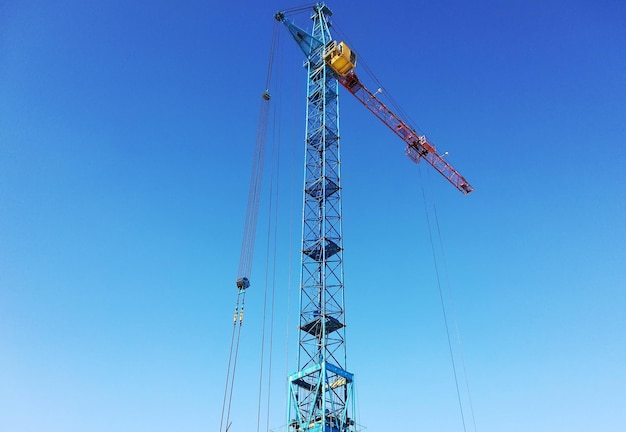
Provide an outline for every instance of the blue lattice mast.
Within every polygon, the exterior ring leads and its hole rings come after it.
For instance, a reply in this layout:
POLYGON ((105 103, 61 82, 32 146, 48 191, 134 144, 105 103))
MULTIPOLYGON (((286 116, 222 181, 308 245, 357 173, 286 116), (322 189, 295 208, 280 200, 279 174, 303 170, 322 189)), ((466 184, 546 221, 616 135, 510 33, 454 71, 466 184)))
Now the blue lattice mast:
POLYGON ((308 73, 304 197, 303 201, 302 260, 300 288, 300 306, 298 371, 289 376, 288 419, 289 430, 334 432, 355 430, 353 387, 353 375, 346 370, 344 289, 342 248, 338 84, 335 76, 324 60, 325 51, 332 42, 329 19, 332 13, 323 3, 313 6, 313 29, 311 33, 300 28, 279 12, 274 17, 285 25, 306 56, 306 65, 308 73))

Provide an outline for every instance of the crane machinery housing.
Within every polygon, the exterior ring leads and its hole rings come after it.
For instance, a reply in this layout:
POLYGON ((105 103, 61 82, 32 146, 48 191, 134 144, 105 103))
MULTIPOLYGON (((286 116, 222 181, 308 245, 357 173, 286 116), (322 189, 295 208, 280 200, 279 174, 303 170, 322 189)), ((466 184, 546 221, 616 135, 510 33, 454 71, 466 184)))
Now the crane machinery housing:
MULTIPOLYGON (((286 12, 277 12, 274 18, 285 26, 306 57, 305 65, 307 72, 305 152, 305 168, 301 254, 298 369, 288 377, 287 418, 289 432, 354 432, 358 430, 354 397, 354 375, 346 369, 345 322, 341 189, 340 179, 339 84, 343 87, 406 143, 406 153, 415 163, 423 159, 440 173, 464 195, 472 192, 473 188, 436 150, 435 146, 409 126, 406 121, 392 111, 372 92, 365 87, 355 72, 358 55, 345 43, 334 40, 330 33, 332 11, 324 3, 318 3, 312 7, 312 32, 303 29, 286 17, 286 12)), ((237 285, 243 291, 248 285, 248 279, 239 279, 237 285)))

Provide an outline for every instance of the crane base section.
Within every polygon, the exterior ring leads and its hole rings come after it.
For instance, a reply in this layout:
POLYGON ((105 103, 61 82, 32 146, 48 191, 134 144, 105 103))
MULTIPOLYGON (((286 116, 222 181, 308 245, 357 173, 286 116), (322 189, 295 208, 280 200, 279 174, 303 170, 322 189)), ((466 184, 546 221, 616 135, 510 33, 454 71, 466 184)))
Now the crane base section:
POLYGON ((349 413, 345 410, 346 402, 353 397, 353 375, 341 368, 325 361, 310 366, 289 376, 290 397, 299 402, 299 409, 295 416, 290 412, 291 420, 289 424, 289 432, 354 432, 355 423, 353 419, 349 417, 349 413), (343 398, 343 406, 334 406, 332 402, 338 398, 343 398))

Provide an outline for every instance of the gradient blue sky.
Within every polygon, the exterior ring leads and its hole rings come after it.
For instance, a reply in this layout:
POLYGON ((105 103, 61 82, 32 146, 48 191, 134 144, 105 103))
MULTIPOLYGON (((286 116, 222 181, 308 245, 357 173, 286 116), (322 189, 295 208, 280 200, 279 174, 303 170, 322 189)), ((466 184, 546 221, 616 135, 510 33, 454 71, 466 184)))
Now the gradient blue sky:
MULTIPOLYGON (((447 271, 439 260, 440 275, 450 281, 477 429, 481 432, 626 431, 626 54, 626 5, 620 1, 478 1, 404 2, 329 2, 338 26, 392 95, 477 189, 465 198, 426 166, 417 166, 404 156, 402 143, 345 92, 341 93, 345 256, 349 369, 356 374, 360 419, 369 430, 462 431, 425 218, 436 204, 447 271), (426 208, 422 198, 422 183, 428 196, 426 208)), ((0 430, 4 432, 205 431, 219 428, 237 270, 260 97, 264 87, 275 11, 301 5, 270 1, 93 2, 24 0, 0 5, 0 430)), ((305 82, 301 53, 284 30, 280 70, 284 85, 272 91, 285 112, 281 141, 279 215, 270 428, 284 425, 284 376, 294 368, 296 296, 305 82)), ((256 430, 268 200, 265 194, 238 371, 231 432, 256 430)), ((474 430, 464 394, 468 430, 474 430)), ((308 27, 306 15, 296 20, 308 27)))

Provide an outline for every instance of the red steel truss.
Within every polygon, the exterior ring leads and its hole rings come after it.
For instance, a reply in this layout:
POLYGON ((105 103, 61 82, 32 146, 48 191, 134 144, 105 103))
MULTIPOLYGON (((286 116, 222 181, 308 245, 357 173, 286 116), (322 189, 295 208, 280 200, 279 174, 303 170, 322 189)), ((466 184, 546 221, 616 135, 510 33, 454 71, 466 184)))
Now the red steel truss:
POLYGON ((410 127, 377 98, 375 93, 373 93, 363 85, 354 71, 350 71, 347 75, 337 77, 338 82, 357 98, 366 107, 407 144, 406 155, 415 162, 419 163, 420 159, 424 159, 439 172, 460 191, 465 195, 471 192, 475 189, 449 164, 438 154, 433 144, 428 142, 425 136, 420 135, 410 127))

